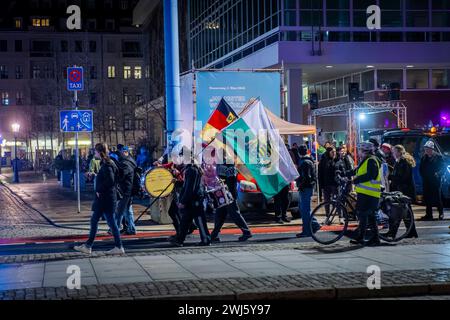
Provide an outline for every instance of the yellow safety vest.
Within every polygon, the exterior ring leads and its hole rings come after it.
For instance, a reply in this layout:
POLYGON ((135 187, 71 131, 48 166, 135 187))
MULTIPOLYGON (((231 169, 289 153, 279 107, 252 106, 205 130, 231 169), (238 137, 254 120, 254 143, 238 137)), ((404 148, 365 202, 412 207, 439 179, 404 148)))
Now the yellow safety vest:
POLYGON ((356 177, 364 176, 367 172, 367 168, 369 159, 373 159, 376 163, 378 168, 378 175, 376 179, 371 181, 366 182, 356 185, 356 191, 358 194, 362 194, 377 198, 381 198, 381 184, 382 186, 381 178, 382 176, 381 167, 378 161, 378 159, 372 156, 366 159, 357 170, 356 177))

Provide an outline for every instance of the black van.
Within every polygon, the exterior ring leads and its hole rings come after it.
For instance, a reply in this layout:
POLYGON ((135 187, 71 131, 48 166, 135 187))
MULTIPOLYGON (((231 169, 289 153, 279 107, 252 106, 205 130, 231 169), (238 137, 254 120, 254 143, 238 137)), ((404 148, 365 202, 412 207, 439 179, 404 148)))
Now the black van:
POLYGON ((382 143, 388 143, 393 146, 398 145, 403 145, 408 153, 410 153, 415 158, 417 165, 413 172, 414 176, 417 193, 419 197, 423 194, 422 179, 419 172, 420 162, 424 152, 424 146, 427 141, 431 140, 436 144, 437 152, 443 156, 446 167, 442 179, 442 188, 443 198, 446 200, 450 200, 450 132, 437 132, 433 133, 429 131, 410 129, 393 129, 391 130, 372 132, 368 134, 373 137, 380 136, 382 143))

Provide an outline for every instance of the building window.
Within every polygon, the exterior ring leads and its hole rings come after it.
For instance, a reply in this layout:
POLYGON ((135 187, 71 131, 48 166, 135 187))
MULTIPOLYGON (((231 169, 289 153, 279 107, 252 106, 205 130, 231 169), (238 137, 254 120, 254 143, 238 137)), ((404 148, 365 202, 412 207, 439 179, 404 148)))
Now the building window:
POLYGON ((32 21, 32 26, 35 27, 49 27, 50 25, 50 19, 46 18, 33 18, 32 21))
POLYGON ((97 79, 97 70, 96 66, 91 66, 90 69, 90 79, 95 79, 93 80, 97 79))
POLYGON ((89 95, 89 104, 92 108, 93 107, 97 105, 97 93, 95 92, 91 92, 89 95))
POLYGON ((39 79, 41 74, 40 70, 40 66, 36 65, 33 65, 32 68, 32 79, 39 79))
POLYGON ((131 79, 131 67, 129 66, 124 66, 124 71, 123 78, 126 79, 131 79))
POLYGON ((127 10, 129 7, 129 1, 127 0, 121 0, 121 9, 123 10, 127 10))
POLYGON ((146 65, 145 72, 145 78, 148 79, 150 78, 150 66, 148 65, 146 65))
POLYGON ((95 19, 89 19, 88 22, 88 29, 91 30, 96 30, 97 23, 95 19))
POLYGON ((375 71, 373 70, 371 71, 370 71, 362 73, 361 78, 361 87, 362 91, 373 91, 375 88, 375 71))
POLYGON ((116 121, 115 117, 111 116, 109 116, 109 128, 111 131, 115 131, 116 129, 116 121))
POLYGON ((51 66, 47 65, 44 68, 44 72, 46 80, 47 79, 53 79, 54 77, 53 72, 53 68, 51 66))
POLYGON ((8 92, 2 92, 1 95, 1 102, 3 106, 9 106, 10 102, 9 101, 9 96, 8 92))
POLYGON ((62 40, 60 44, 61 46, 61 52, 68 52, 68 41, 64 40, 62 40))
POLYGON ((91 53, 95 53, 97 50, 97 42, 95 41, 89 41, 89 50, 91 53))
POLYGON ((8 50, 7 40, 0 40, 0 52, 7 52, 8 50))
POLYGON ((113 7, 112 0, 105 0, 104 3, 105 10, 106 9, 112 9, 113 7))
POLYGON ((22 19, 18 18, 16 18, 15 21, 15 28, 17 29, 21 29, 22 27, 22 19))
POLYGON ((132 118, 130 114, 125 114, 124 117, 124 130, 130 131, 128 130, 133 130, 132 125, 132 118))
POLYGON ((433 70, 432 73, 432 79, 433 89, 450 89, 450 69, 444 70, 446 69, 441 69, 443 70, 433 70))
POLYGON ((136 93, 136 103, 142 103, 143 101, 143 95, 140 93, 136 93))
POLYGON ((429 87, 429 71, 427 70, 407 70, 407 89, 428 89, 429 87))
POLYGON ((16 105, 23 105, 24 100, 24 96, 23 92, 19 91, 17 92, 16 93, 16 105))
POLYGON ((88 0, 88 8, 91 9, 95 9, 96 7, 96 0, 88 0))
POLYGON ((77 40, 76 42, 75 40, 75 52, 83 52, 83 45, 82 41, 77 40))
POLYGON ((115 66, 108 66, 107 73, 108 71, 108 78, 110 79, 114 79, 116 77, 115 66))
POLYGON ((131 99, 131 95, 128 93, 128 89, 126 88, 124 88, 123 91, 123 104, 127 105, 132 103, 131 99))
POLYGON ((105 26, 107 30, 114 30, 115 28, 115 21, 111 19, 107 19, 109 20, 106 20, 106 22, 105 26))
POLYGON ((23 79, 23 66, 19 65, 17 65, 15 70, 16 72, 16 79, 23 79))
POLYGON ((23 51, 22 40, 15 40, 15 52, 21 52, 23 51))
POLYGON ((140 80, 138 79, 142 79, 142 67, 140 66, 135 66, 134 71, 134 78, 140 80))
POLYGON ((0 79, 8 79, 8 67, 5 65, 0 65, 0 79))
POLYGON ((116 100, 115 95, 113 92, 109 92, 108 95, 108 104, 111 105, 115 105, 116 100))
POLYGON ((396 83, 400 84, 400 88, 403 89, 403 70, 378 70, 377 73, 378 80, 378 84, 377 85, 378 89, 385 90, 389 89, 391 84, 396 83))

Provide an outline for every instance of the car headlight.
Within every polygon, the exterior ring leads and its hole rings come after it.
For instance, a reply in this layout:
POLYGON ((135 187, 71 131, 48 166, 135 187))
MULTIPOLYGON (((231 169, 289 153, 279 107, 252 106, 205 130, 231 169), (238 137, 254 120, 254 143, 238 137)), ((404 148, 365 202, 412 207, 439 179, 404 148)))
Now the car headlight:
POLYGON ((242 180, 241 182, 240 180, 240 190, 244 192, 253 192, 257 191, 257 185, 252 182, 242 180))

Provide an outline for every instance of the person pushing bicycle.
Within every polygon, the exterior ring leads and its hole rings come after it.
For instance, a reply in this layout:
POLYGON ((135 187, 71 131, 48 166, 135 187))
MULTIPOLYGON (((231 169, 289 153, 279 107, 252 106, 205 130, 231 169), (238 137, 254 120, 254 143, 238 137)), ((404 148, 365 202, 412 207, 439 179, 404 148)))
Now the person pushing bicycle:
POLYGON ((356 208, 359 218, 359 224, 358 231, 355 238, 351 243, 367 246, 376 246, 380 244, 378 228, 376 218, 376 214, 381 196, 381 189, 382 185, 381 178, 381 165, 374 153, 374 145, 370 142, 362 142, 358 147, 358 152, 360 160, 360 165, 355 169, 342 173, 348 178, 354 177, 353 182, 356 188, 357 198, 356 208), (372 232, 372 236, 367 242, 365 239, 366 233, 368 226, 372 232))

